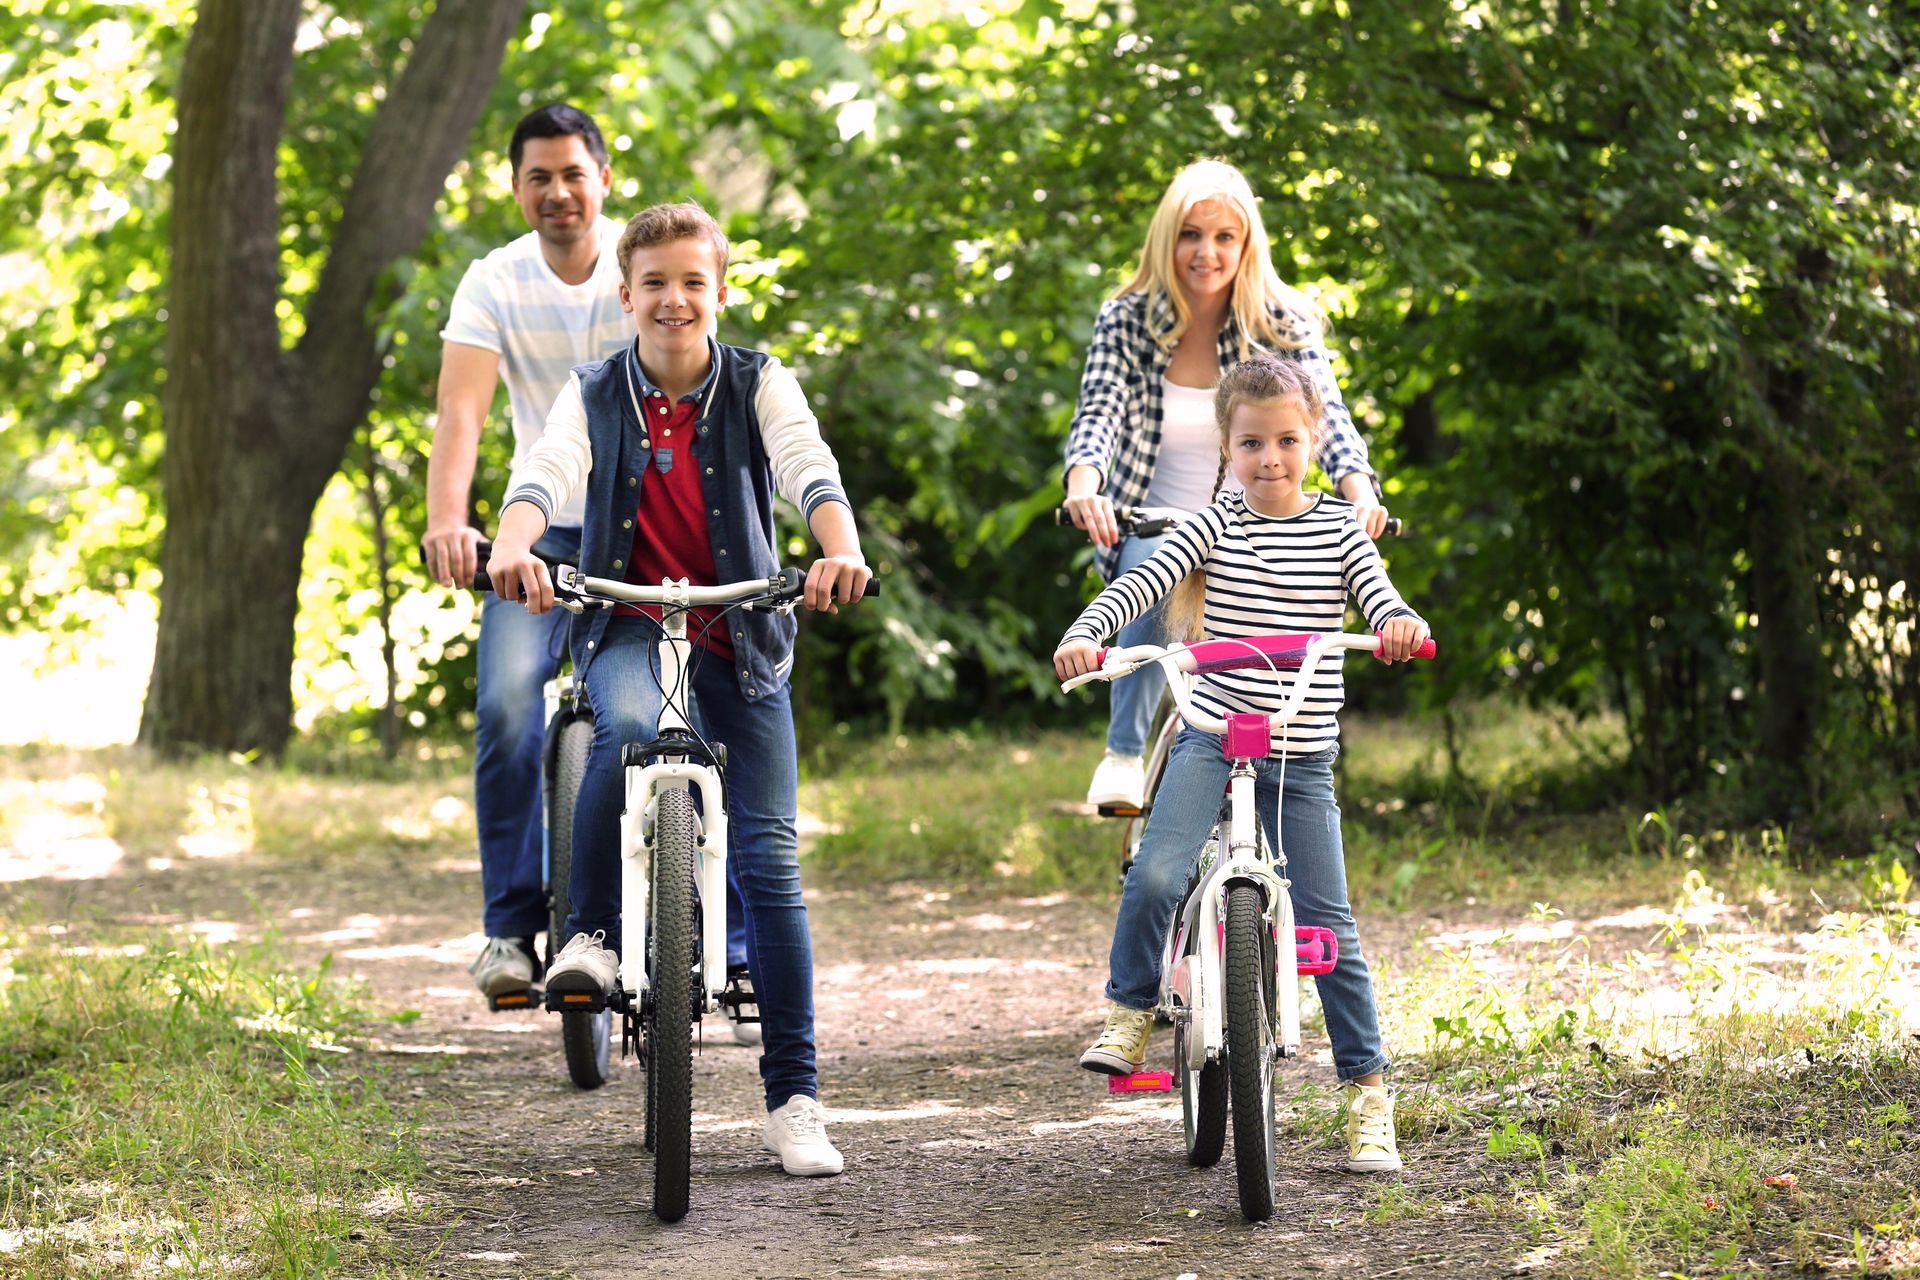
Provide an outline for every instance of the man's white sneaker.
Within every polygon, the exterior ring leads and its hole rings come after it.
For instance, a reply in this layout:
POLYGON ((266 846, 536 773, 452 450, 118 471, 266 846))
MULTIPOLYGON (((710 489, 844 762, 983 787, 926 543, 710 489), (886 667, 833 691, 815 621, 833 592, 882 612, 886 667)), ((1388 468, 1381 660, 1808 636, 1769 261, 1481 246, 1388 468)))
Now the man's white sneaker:
POLYGON ((568 993, 592 993, 602 997, 610 993, 617 978, 619 962, 618 953, 604 947, 605 931, 596 931, 590 935, 584 932, 576 933, 556 957, 548 972, 546 985, 549 992, 568 993))
POLYGON ((1138 809, 1143 805, 1145 784, 1143 758, 1138 755, 1124 756, 1108 750, 1097 768, 1088 790, 1086 802, 1094 807, 1109 806, 1138 809))
POLYGON ((828 1138, 824 1126, 824 1108, 814 1099, 805 1095, 796 1095, 769 1113, 763 1136, 763 1148, 779 1156, 785 1173, 797 1176, 824 1176, 842 1173, 845 1160, 828 1138))
POLYGON ((480 991, 488 997, 497 997, 527 990, 533 985, 535 974, 534 959, 518 939, 489 937, 481 954, 469 968, 480 991))

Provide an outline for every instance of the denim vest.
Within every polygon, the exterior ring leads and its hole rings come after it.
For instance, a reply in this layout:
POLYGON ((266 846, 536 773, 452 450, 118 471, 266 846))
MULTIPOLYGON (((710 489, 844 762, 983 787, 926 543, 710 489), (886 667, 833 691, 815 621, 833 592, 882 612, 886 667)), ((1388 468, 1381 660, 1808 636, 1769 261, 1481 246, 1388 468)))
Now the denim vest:
MULTIPOLYGON (((759 351, 710 342, 714 363, 691 448, 691 464, 698 466, 716 572, 721 583, 774 576, 780 569, 773 512, 774 480, 754 405, 761 372, 771 358, 759 351)), ((578 368, 593 463, 587 479, 580 569, 589 576, 625 580, 615 561, 626 561, 633 539, 621 522, 633 514, 653 470, 654 443, 634 412, 625 364, 633 358, 631 346, 622 354, 578 368)), ((782 687, 792 666, 796 621, 790 614, 737 609, 724 615, 735 653, 734 666, 742 696, 752 703, 782 687)), ((578 675, 583 679, 611 620, 612 610, 596 609, 571 619, 571 653, 578 675)))

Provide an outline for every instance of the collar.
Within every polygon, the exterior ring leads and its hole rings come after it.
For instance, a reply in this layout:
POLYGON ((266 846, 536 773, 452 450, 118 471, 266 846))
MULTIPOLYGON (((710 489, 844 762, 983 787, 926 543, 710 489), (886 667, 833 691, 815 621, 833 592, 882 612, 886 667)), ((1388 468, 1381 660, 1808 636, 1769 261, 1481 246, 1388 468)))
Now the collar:
MULTIPOLYGON (((638 417, 645 422, 645 414, 640 412, 641 402, 665 393, 647 378, 638 358, 636 340, 628 345, 624 366, 626 371, 628 388, 638 417)), ((709 334, 708 339, 710 366, 708 376, 699 387, 681 398, 681 403, 690 402, 705 407, 720 370, 721 354, 718 342, 709 334)))
MULTIPOLYGON (((1158 339, 1172 330, 1176 322, 1177 316, 1168 291, 1155 289, 1147 295, 1147 320, 1150 333, 1158 339)), ((1237 318, 1230 305, 1219 335, 1219 344, 1222 350, 1238 350, 1239 334, 1237 318)))

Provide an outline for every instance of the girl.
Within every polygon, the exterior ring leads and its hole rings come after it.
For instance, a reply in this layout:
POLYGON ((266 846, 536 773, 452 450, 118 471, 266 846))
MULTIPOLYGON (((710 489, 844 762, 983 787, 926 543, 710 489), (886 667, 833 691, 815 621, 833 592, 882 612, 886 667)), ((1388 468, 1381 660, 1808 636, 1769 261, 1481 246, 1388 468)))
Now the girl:
MULTIPOLYGON (((1296 361, 1262 355, 1234 366, 1219 382, 1213 406, 1223 454, 1215 486, 1230 472, 1238 485, 1175 530, 1145 562, 1116 578, 1069 628, 1053 659, 1062 680, 1097 668, 1096 644, 1170 595, 1169 620, 1176 635, 1220 637, 1341 630, 1348 592, 1383 639, 1382 658, 1408 659, 1429 632, 1388 581, 1379 554, 1346 501, 1304 489, 1325 412, 1314 378, 1296 361)), ((1400 1168, 1371 979, 1349 907, 1332 773, 1343 688, 1338 666, 1317 673, 1302 712, 1276 739, 1273 757, 1258 764, 1257 796, 1269 841, 1285 757, 1284 841, 1298 922, 1333 929, 1340 947, 1336 970, 1317 979, 1337 1071, 1347 1099, 1348 1169, 1359 1173, 1400 1168)), ((1158 992, 1161 942, 1219 810, 1229 768, 1219 738, 1184 727, 1176 741, 1134 865, 1126 879, 1111 952, 1107 1026, 1079 1061, 1089 1069, 1116 1075, 1140 1069, 1158 992)), ((1195 690, 1195 705, 1209 715, 1277 711, 1285 690, 1268 672, 1244 671, 1208 675, 1195 690)))
MULTIPOLYGON (((1319 391, 1319 460, 1371 538, 1380 535, 1387 518, 1369 462, 1334 381, 1318 311, 1306 297, 1282 283, 1270 262, 1268 241, 1253 192, 1239 170, 1219 160, 1203 160, 1177 174, 1157 206, 1134 277, 1103 306, 1097 319, 1066 451, 1065 506, 1098 547, 1096 565, 1107 581, 1149 558, 1161 540, 1119 537, 1114 504, 1195 511, 1212 501, 1217 481, 1213 389, 1223 371, 1259 350, 1299 364, 1319 391)), ((1145 737, 1165 679, 1155 669, 1112 685, 1108 750, 1089 787, 1088 804, 1138 807, 1142 801, 1145 737)), ((1164 643, 1158 611, 1148 611, 1119 635, 1118 644, 1164 643)))

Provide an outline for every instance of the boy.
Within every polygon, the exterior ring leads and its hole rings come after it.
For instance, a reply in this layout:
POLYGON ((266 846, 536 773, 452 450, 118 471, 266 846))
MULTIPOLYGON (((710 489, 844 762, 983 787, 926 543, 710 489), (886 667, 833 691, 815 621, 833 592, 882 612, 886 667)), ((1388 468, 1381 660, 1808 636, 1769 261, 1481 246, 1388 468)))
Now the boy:
MULTIPOLYGON (((499 594, 538 615, 552 608, 551 580, 531 550, 555 512, 583 482, 586 489, 580 568, 589 575, 655 584, 668 576, 706 585, 770 576, 778 569, 772 510, 775 491, 800 508, 823 553, 807 574, 804 602, 810 610, 836 611, 835 602, 857 600, 870 576, 835 462, 793 374, 764 352, 721 345, 707 335, 724 300, 729 245, 719 226, 698 204, 655 205, 629 221, 618 246, 622 306, 634 316, 635 340, 618 356, 577 369, 553 407, 542 442, 515 470, 487 569, 499 594)), ((728 787, 730 855, 746 910, 749 955, 765 1038, 761 1067, 769 1114, 762 1142, 792 1175, 835 1174, 844 1167, 822 1124, 813 1044, 812 955, 797 863, 797 760, 788 687, 795 624, 788 615, 735 611, 719 626, 712 610, 694 610, 687 629, 699 650, 689 678, 709 733, 730 747, 728 787)), ((570 939, 548 972, 548 989, 609 991, 617 972, 620 939, 618 830, 623 800, 620 746, 653 737, 661 700, 654 654, 659 609, 592 610, 572 621, 572 654, 596 718, 595 741, 576 806, 570 939)))

